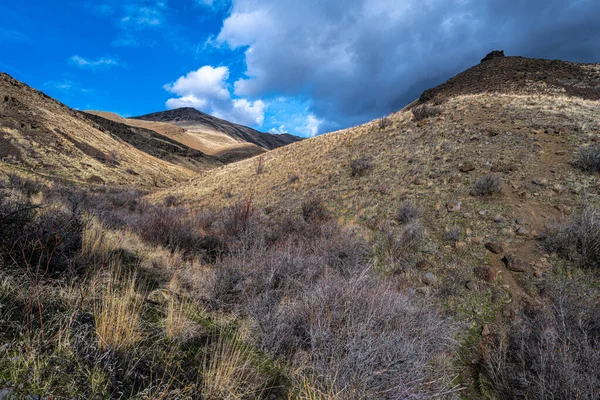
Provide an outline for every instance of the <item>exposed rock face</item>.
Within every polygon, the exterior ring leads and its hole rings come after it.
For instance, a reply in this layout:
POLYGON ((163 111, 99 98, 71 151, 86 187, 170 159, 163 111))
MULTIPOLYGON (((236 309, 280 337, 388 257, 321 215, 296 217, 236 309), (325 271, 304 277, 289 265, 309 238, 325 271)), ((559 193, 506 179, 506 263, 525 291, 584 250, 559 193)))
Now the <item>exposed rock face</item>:
POLYGON ((481 63, 497 58, 505 57, 504 52, 505 51, 494 50, 486 55, 481 61, 481 63))

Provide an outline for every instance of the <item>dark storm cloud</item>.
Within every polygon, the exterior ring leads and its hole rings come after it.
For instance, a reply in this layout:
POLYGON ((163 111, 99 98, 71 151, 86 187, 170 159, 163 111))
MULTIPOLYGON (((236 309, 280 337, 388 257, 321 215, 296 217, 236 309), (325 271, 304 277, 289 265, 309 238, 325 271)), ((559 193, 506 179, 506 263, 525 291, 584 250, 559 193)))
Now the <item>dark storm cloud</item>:
POLYGON ((322 121, 320 131, 360 123, 398 109, 413 100, 426 88, 441 83, 451 76, 475 64, 489 51, 495 49, 505 50, 507 54, 585 62, 600 61, 600 0, 582 0, 578 1, 542 0, 525 1, 509 0, 448 1, 444 0, 406 1, 392 0, 310 0, 300 2, 296 0, 234 0, 231 12, 217 40, 233 47, 247 46, 246 57, 248 79, 236 81, 236 95, 256 98, 280 94, 305 97, 311 100, 311 112, 322 121))

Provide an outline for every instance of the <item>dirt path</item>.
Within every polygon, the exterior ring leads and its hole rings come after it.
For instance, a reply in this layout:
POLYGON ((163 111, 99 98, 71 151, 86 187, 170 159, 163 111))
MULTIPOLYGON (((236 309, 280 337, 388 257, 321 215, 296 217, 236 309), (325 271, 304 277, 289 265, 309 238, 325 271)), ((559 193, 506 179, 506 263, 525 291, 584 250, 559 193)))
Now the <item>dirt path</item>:
MULTIPOLYGON (((561 218, 561 212, 551 205, 543 201, 543 195, 535 197, 524 191, 524 187, 530 186, 534 180, 551 182, 555 172, 565 168, 569 168, 569 155, 568 146, 561 137, 542 133, 536 133, 537 140, 542 148, 539 163, 527 171, 527 175, 522 178, 516 189, 509 187, 505 189, 506 203, 512 207, 512 218, 529 231, 529 235, 518 236, 519 240, 511 244, 506 250, 506 254, 514 254, 521 261, 531 266, 538 264, 542 255, 539 242, 536 237, 538 233, 542 232, 549 223, 561 218)), ((507 286, 514 299, 513 303, 516 307, 524 299, 533 300, 522 288, 515 277, 516 272, 510 271, 501 260, 502 256, 496 256, 493 267, 500 271, 499 277, 502 283, 507 286)), ((547 190, 540 185, 540 192, 547 190)))

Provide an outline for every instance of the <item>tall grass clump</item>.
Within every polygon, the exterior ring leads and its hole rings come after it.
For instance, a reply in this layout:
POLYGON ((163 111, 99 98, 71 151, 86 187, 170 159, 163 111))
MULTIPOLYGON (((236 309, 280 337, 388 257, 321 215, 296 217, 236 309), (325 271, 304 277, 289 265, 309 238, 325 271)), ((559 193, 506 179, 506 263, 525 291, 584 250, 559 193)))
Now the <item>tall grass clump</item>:
POLYGON ((142 300, 136 290, 136 274, 123 274, 119 265, 115 262, 112 267, 111 273, 107 283, 101 292, 100 297, 96 302, 94 308, 95 325, 98 338, 98 345, 100 349, 117 351, 126 350, 134 346, 143 337, 139 328, 139 323, 142 304, 142 300))
POLYGON ((257 360, 245 344, 238 333, 232 334, 221 332, 210 351, 201 375, 202 381, 202 394, 204 399, 211 400, 234 400, 246 398, 259 398, 269 388, 265 386, 269 383, 268 378, 257 364, 257 360))

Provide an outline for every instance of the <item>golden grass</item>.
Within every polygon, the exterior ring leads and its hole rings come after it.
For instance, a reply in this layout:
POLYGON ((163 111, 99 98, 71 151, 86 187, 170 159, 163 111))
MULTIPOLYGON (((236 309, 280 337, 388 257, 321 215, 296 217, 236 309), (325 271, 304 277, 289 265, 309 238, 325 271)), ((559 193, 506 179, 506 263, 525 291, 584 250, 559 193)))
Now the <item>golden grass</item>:
POLYGON ((288 400, 337 400, 341 397, 332 390, 325 392, 321 391, 316 387, 316 383, 314 379, 310 379, 306 377, 302 377, 294 386, 290 391, 287 396, 288 400))
POLYGON ((184 181, 196 175, 190 170, 156 158, 98 129, 80 114, 56 101, 48 99, 33 89, 16 84, 12 80, 0 78, 0 90, 20 102, 23 106, 19 114, 8 115, 22 122, 23 128, 16 129, 2 128, 8 134, 11 145, 17 149, 19 157, 6 158, 6 163, 42 176, 67 180, 84 185, 101 183, 151 188, 155 187, 155 183, 165 186, 184 181), (117 156, 118 165, 108 161, 113 154, 117 156))
POLYGON ((106 350, 125 350, 134 346, 143 336, 139 329, 139 321, 142 301, 136 290, 136 273, 122 275, 118 264, 113 263, 110 276, 106 285, 102 291, 100 299, 95 302, 94 310, 96 331, 98 336, 100 348, 106 350))
POLYGON ((226 335, 220 335, 201 375, 203 399, 212 400, 231 400, 243 398, 259 398, 264 389, 265 377, 258 368, 250 352, 244 344, 238 334, 232 336, 226 335))
POLYGON ((165 334, 170 340, 177 341, 183 341, 192 337, 193 337, 196 332, 196 324, 187 316, 188 310, 192 305, 188 300, 177 301, 173 296, 168 303, 167 308, 167 316, 165 320, 165 334))

